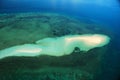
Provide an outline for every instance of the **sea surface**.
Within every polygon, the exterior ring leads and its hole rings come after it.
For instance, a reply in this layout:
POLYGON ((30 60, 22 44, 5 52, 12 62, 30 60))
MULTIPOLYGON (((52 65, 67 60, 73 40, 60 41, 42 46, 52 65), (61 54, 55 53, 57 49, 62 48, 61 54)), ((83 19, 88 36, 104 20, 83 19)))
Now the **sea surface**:
MULTIPOLYGON (((109 31, 112 36, 110 44, 102 62, 102 73, 95 79, 98 80, 120 80, 120 0, 0 0, 0 14, 15 14, 24 13, 22 14, 29 13, 51 13, 65 15, 72 17, 76 19, 84 22, 88 24, 94 23, 102 25, 104 25, 105 26, 100 26, 101 28, 106 30, 109 31)), ((92 28, 88 28, 91 30, 92 30, 92 28)))

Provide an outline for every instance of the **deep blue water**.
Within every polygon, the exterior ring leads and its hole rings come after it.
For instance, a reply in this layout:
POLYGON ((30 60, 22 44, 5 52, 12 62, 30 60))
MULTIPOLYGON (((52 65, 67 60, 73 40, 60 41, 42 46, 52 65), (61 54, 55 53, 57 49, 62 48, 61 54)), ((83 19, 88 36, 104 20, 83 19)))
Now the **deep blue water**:
POLYGON ((91 0, 93 1, 87 0, 0 0, 0 12, 34 12, 32 11, 37 12, 57 12, 71 15, 79 17, 85 17, 90 19, 94 19, 96 20, 114 27, 119 26, 120 22, 119 24, 120 18, 120 5, 119 1, 115 0, 91 0))
POLYGON ((52 12, 65 14, 79 18, 84 17, 84 18, 94 20, 99 23, 107 25, 106 28, 110 29, 114 35, 115 37, 112 41, 111 46, 108 52, 105 57, 106 57, 105 62, 103 68, 104 72, 101 76, 100 80, 116 80, 120 74, 120 39, 120 33, 119 35, 120 27, 120 0, 0 0, 0 13, 5 13, 28 12, 52 12), (114 52, 115 51, 117 52, 114 52))

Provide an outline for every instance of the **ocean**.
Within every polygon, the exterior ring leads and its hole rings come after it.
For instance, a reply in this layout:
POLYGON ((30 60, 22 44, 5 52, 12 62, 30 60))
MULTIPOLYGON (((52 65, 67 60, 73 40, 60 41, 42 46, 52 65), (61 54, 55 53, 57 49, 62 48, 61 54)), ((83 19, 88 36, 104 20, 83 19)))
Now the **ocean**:
MULTIPOLYGON (((109 44, 99 48, 95 48, 88 51, 89 52, 79 51, 82 49, 75 48, 71 55, 67 55, 59 57, 49 56, 50 55, 43 56, 45 55, 34 57, 23 57, 25 56, 20 57, 12 56, 14 57, 9 57, 0 60, 0 80, 56 80, 120 80, 120 32, 120 0, 65 0, 0 0, 0 50, 2 50, 10 47, 29 43, 34 44, 35 44, 35 41, 40 40, 46 38, 60 37, 68 35, 72 35, 93 34, 101 34, 108 35, 111 39, 109 43, 109 44)), ((45 45, 40 43, 39 45, 45 45)), ((2 52, 0 55, 1 56, 2 52)))

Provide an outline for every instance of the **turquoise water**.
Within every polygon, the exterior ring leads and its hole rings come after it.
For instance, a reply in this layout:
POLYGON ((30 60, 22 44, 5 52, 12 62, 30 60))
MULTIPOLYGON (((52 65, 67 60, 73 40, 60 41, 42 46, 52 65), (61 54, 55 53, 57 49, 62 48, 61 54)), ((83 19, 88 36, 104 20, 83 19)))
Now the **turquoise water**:
MULTIPOLYGON (((50 1, 46 0, 1 0, 0 3, 0 12, 1 14, 6 13, 8 14, 13 13, 30 13, 28 12, 37 13, 55 13, 69 16, 81 21, 81 20, 86 23, 88 24, 95 23, 100 24, 105 26, 101 26, 101 28, 106 28, 104 29, 110 31, 110 35, 111 33, 113 37, 112 36, 111 42, 109 45, 108 49, 105 55, 104 56, 102 63, 102 73, 96 77, 96 80, 119 80, 120 72, 120 51, 120 37, 119 33, 120 27, 120 1, 118 0, 105 0, 107 1, 101 0, 91 0, 93 1, 85 0, 48 0, 50 1)), ((66 64, 69 68, 69 65, 72 66, 72 64, 66 64)), ((92 30, 93 28, 90 27, 88 30, 92 30)), ((59 34, 59 36, 63 35, 65 34, 59 34)), ((55 62, 54 65, 57 65, 55 62)), ((66 32, 66 34, 70 34, 68 33, 66 32)), ((60 61, 60 65, 62 64, 60 61)), ((66 65, 62 66, 65 67, 65 66, 66 65)), ((2 64, 5 65, 7 64, 2 64)), ((80 65, 75 65, 78 66, 80 65)), ((33 42, 32 40, 31 42, 33 42)), ((8 65, 10 65, 9 63, 8 65)), ((31 73, 30 75, 32 75, 31 73)), ((74 34, 74 31, 73 32, 74 34)), ((50 35, 51 37, 51 34, 50 35)), ((34 63, 34 60, 33 61, 34 63)))

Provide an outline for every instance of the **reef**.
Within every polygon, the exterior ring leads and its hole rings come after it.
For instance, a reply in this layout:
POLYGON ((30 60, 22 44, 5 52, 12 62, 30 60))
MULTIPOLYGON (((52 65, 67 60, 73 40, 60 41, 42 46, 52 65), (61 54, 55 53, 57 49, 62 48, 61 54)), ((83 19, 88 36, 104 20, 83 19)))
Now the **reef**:
MULTIPOLYGON (((97 48, 97 47, 90 50, 86 52, 82 51, 78 48, 74 48, 76 49, 69 55, 61 56, 60 57, 44 55, 35 57, 10 57, 0 60, 0 80, 95 80, 96 76, 100 74, 101 72, 101 62, 103 58, 103 55, 106 53, 108 45, 101 47, 97 48)), ((28 43, 33 43, 38 40, 45 38, 52 37, 57 37, 69 35, 73 35, 92 34, 102 34, 106 35, 111 36, 110 32, 103 28, 103 25, 96 24, 93 22, 83 22, 86 20, 81 21, 82 19, 81 20, 68 16, 60 14, 46 13, 12 13, 10 14, 0 14, 0 39, 1 43, 0 44, 0 48, 1 50, 9 47, 28 43)))

